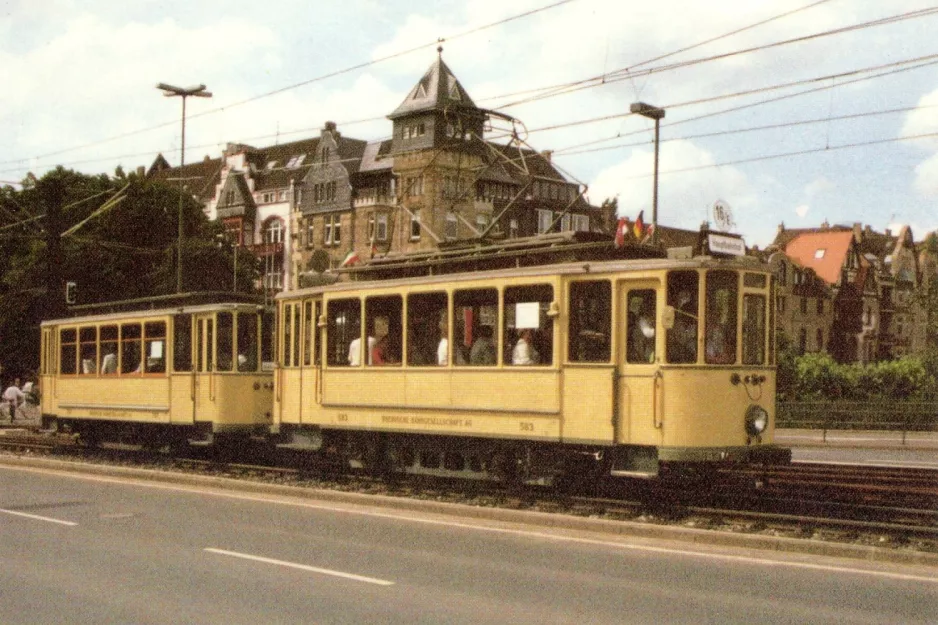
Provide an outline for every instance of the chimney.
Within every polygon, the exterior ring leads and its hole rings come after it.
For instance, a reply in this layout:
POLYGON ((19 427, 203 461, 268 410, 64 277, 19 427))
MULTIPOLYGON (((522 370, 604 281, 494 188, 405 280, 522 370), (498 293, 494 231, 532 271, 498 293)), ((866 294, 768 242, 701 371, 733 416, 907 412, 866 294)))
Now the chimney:
POLYGON ((541 152, 541 154, 548 163, 552 163, 552 156, 553 150, 545 150, 541 152))
POLYGON ((853 227, 853 232, 855 240, 859 243, 861 243, 863 238, 862 224, 858 222, 854 222, 853 227))
POLYGON ((145 175, 145 167, 143 166, 138 166, 136 169, 136 173, 138 177, 143 178, 145 175))

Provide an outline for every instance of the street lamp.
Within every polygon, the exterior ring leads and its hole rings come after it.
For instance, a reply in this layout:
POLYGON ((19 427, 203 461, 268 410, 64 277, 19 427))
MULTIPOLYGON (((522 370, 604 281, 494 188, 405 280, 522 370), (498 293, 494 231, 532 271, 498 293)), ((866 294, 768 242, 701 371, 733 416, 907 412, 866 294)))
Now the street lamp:
POLYGON ((659 151, 659 131, 660 121, 665 115, 665 110, 648 104, 643 102, 637 102, 630 105, 630 112, 654 120, 655 124, 654 153, 654 170, 653 193, 652 222, 652 243, 657 245, 658 239, 657 211, 658 207, 658 173, 659 151))
MULTIPOLYGON (((164 83, 158 83, 157 88, 163 91, 165 97, 182 97, 182 118, 180 164, 180 169, 185 165, 185 130, 186 108, 186 97, 191 96, 208 98, 213 96, 211 92, 206 91, 206 85, 202 84, 187 88, 178 87, 164 83)), ((183 217, 182 187, 179 196, 178 220, 177 265, 177 293, 182 293, 182 245, 184 236, 183 217)))

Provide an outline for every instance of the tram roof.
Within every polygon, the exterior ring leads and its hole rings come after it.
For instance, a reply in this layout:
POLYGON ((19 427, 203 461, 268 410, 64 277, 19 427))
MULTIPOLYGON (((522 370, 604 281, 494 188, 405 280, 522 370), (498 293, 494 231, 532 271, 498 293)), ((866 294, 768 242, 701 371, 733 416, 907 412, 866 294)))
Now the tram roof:
MULTIPOLYGON (((349 272, 353 280, 324 280, 322 284, 278 294, 275 299, 288 299, 303 295, 332 291, 352 291, 374 288, 383 288, 408 285, 433 284, 502 278, 584 275, 620 272, 658 271, 672 269, 720 268, 759 271, 771 271, 768 265, 758 258, 750 256, 736 257, 720 257, 705 255, 691 256, 686 249, 663 257, 660 253, 640 255, 617 249, 607 240, 601 243, 586 243, 582 249, 604 252, 565 262, 545 262, 534 264, 530 262, 530 256, 523 257, 527 264, 479 269, 473 269, 465 259, 455 259, 452 264, 459 266, 461 270, 433 272, 430 264, 421 267, 426 273, 399 271, 349 272)), ((525 248, 519 245, 518 253, 504 257, 511 260, 521 259, 525 248)))
POLYGON ((262 296, 246 293, 237 293, 217 291, 200 291, 187 293, 173 294, 69 306, 67 317, 44 321, 42 325, 99 317, 115 318, 124 317, 136 317, 165 312, 192 312, 235 307, 244 305, 253 306, 265 306, 265 301, 262 296))

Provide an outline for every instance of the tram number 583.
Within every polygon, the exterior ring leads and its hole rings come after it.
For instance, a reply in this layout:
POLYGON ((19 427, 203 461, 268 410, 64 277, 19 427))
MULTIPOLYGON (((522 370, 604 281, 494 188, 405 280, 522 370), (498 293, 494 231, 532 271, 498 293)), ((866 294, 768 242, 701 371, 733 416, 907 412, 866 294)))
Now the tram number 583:
POLYGON ((531 422, 520 422, 520 431, 525 432, 533 432, 534 430, 534 424, 531 422))

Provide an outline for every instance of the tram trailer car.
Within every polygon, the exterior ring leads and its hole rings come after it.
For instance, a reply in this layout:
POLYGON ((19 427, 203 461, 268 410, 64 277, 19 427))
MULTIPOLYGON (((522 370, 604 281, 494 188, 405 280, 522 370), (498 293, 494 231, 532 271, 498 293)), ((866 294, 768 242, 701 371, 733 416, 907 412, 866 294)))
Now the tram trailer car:
POLYGON ((699 472, 727 463, 786 463, 791 452, 774 444, 776 393, 773 278, 766 265, 750 258, 728 259, 697 257, 686 259, 642 259, 573 263, 411 278, 345 282, 278 294, 278 349, 272 431, 283 446, 316 449, 373 469, 438 475, 547 482, 564 473, 654 476, 673 470, 699 472))
POLYGON ((268 434, 273 400, 273 312, 266 312, 259 299, 241 294, 198 293, 73 307, 74 316, 41 323, 41 407, 44 428, 74 432, 87 442, 116 441, 152 446, 202 444, 268 434))

